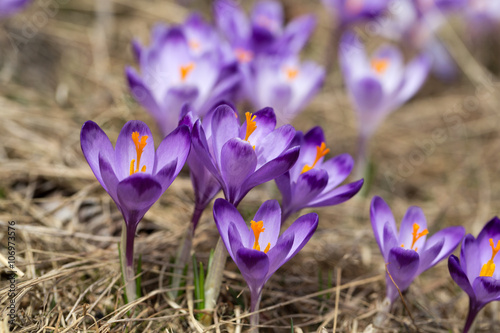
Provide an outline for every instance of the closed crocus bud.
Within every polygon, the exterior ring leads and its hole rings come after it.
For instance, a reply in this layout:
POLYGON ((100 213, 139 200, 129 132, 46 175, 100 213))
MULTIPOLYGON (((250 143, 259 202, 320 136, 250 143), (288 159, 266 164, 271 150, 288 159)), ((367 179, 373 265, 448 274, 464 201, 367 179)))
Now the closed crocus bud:
POLYGON ((450 274, 452 278, 468 295, 470 300, 469 305, 469 311, 463 332, 467 333, 471 327, 478 313, 484 306, 490 302, 500 300, 500 254, 500 219, 495 217, 485 225, 476 239, 470 233, 463 239, 460 254, 460 259, 453 255, 449 257, 448 265, 450 274))

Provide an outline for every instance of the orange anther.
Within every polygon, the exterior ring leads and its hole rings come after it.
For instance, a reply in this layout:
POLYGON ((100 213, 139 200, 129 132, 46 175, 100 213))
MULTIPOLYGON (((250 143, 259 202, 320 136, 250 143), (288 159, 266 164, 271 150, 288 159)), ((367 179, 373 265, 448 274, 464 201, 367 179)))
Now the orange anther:
POLYGON ((235 54, 240 63, 247 63, 253 60, 253 53, 250 51, 246 50, 242 48, 236 48, 234 51, 235 54))
POLYGON ((495 270, 495 265, 494 261, 493 261, 496 255, 500 250, 500 240, 497 241, 497 244, 495 248, 493 240, 491 237, 489 240, 490 245, 492 249, 492 256, 490 260, 485 264, 482 267, 480 274, 480 276, 485 276, 492 277, 495 270))
POLYGON ((256 121, 255 123, 256 116, 249 112, 247 112, 245 113, 246 121, 246 130, 245 141, 248 141, 249 138, 252 133, 256 130, 257 126, 256 121))
POLYGON ((133 132, 132 135, 132 139, 135 145, 136 151, 137 159, 132 159, 131 163, 130 164, 130 175, 131 175, 140 171, 138 170, 141 170, 141 172, 145 172, 146 168, 145 164, 141 169, 140 166, 140 162, 143 151, 147 143, 148 136, 146 135, 145 135, 141 137, 138 132, 133 132), (134 168, 134 164, 136 164, 135 170, 134 168))
POLYGON ((317 153, 313 164, 310 166, 307 164, 304 166, 301 172, 301 174, 306 172, 314 168, 318 161, 327 154, 330 150, 331 149, 326 148, 326 146, 325 142, 322 142, 321 145, 316 147, 317 153))
POLYGON ((285 70, 288 80, 294 80, 297 76, 299 72, 299 70, 295 68, 286 68, 285 70))
POLYGON ((181 79, 181 81, 185 81, 190 72, 194 69, 195 65, 194 63, 190 63, 188 64, 180 67, 181 79))
MULTIPOLYGON (((428 230, 426 229, 425 229, 420 233, 418 233, 418 231, 420 227, 417 223, 414 223, 413 226, 413 230, 412 234, 413 238, 412 242, 411 249, 413 249, 416 242, 422 237, 428 234, 428 230)), ((418 248, 416 248, 415 250, 416 252, 418 248)))
POLYGON ((382 74, 386 71, 389 66, 390 62, 388 59, 373 59, 371 62, 371 66, 378 74, 382 74))
MULTIPOLYGON (((261 233, 265 231, 265 229, 263 226, 263 221, 260 221, 256 222, 252 220, 251 223, 251 228, 254 234, 255 241, 254 242, 253 249, 256 250, 260 251, 259 238, 261 233)), ((268 252, 270 248, 270 244, 269 242, 266 248, 265 247, 264 253, 268 252)))

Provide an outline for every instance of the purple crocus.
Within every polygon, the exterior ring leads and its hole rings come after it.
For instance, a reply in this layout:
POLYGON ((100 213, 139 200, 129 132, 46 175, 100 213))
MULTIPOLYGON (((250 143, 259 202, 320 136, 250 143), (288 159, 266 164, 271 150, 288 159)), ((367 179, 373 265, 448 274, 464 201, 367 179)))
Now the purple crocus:
MULTIPOLYGON (((280 236, 281 216, 280 206, 276 200, 270 200, 263 203, 250 223, 250 229, 236 208, 230 203, 223 199, 216 199, 214 206, 214 219, 224 244, 231 257, 235 262, 248 285, 251 295, 251 312, 258 311, 262 290, 265 284, 275 271, 300 251, 310 239, 318 226, 318 214, 310 213, 300 217, 280 236)), ((259 320, 258 313, 251 318, 251 325, 257 325, 259 320)))
POLYGON ((359 133, 358 164, 362 166, 366 163, 366 146, 370 138, 386 116, 398 108, 415 95, 426 79, 430 68, 430 62, 426 55, 419 56, 405 66, 403 61, 403 57, 399 50, 394 47, 386 45, 376 50, 372 57, 368 58, 363 46, 354 33, 345 33, 342 39, 340 47, 340 60, 345 83, 352 103, 357 115, 359 127, 359 133))
POLYGON ((197 14, 193 14, 183 25, 170 27, 158 26, 153 30, 150 47, 144 48, 136 42, 132 45, 141 70, 142 76, 137 73, 135 69, 127 66, 126 73, 132 95, 155 119, 164 135, 170 133, 178 124, 182 106, 187 102, 198 117, 202 117, 216 103, 223 99, 231 99, 236 89, 240 79, 235 62, 224 56, 227 52, 214 29, 209 25, 197 14))
POLYGON ((81 132, 81 149, 95 176, 114 201, 124 218, 124 223, 122 231, 122 265, 126 282, 128 300, 133 301, 135 297, 135 285, 132 280, 134 275, 133 266, 133 249, 135 232, 138 224, 144 215, 172 183, 182 168, 189 154, 191 141, 189 128, 184 125, 180 126, 162 140, 156 151, 151 131, 146 124, 140 121, 128 121, 119 133, 115 149, 104 132, 95 122, 87 121, 83 126, 81 132))
POLYGON ((460 259, 453 255, 449 256, 448 267, 452 278, 468 295, 470 300, 469 307, 469 311, 463 332, 467 333, 472 325, 476 316, 483 307, 490 302, 495 301, 500 301, 500 269, 496 268, 500 263, 500 234, 500 219, 496 216, 486 224, 479 234, 476 240, 470 233, 463 239, 460 254, 460 259))
POLYGON ((278 125, 290 123, 305 107, 320 89, 323 83, 325 76, 325 69, 313 62, 308 61, 301 63, 296 55, 288 57, 262 57, 255 61, 252 74, 248 79, 250 88, 249 91, 249 98, 255 108, 262 108, 266 106, 272 106, 276 114, 278 125))
POLYGON ((467 18, 469 22, 469 29, 473 31, 471 32, 476 35, 488 32, 493 32, 500 24, 500 2, 496 1, 486 0, 467 0, 467 6, 464 7, 464 14, 467 18))
POLYGON ((394 282, 386 274, 386 297, 392 303, 399 296, 395 283, 401 292, 406 290, 418 275, 435 265, 453 251, 465 234, 465 229, 460 226, 445 228, 427 239, 428 232, 426 219, 421 208, 413 206, 409 208, 402 220, 400 229, 398 234, 393 215, 389 207, 382 198, 375 196, 372 201, 370 210, 371 222, 375 237, 385 261, 388 271, 394 282))
POLYGON ((276 183, 283 197, 282 203, 283 209, 283 222, 292 214, 304 208, 336 205, 346 201, 355 195, 361 188, 363 184, 363 179, 338 187, 349 175, 353 167, 354 162, 350 155, 346 154, 339 155, 326 161, 323 157, 331 150, 326 147, 323 131, 320 127, 314 127, 304 135, 302 132, 297 132, 294 139, 290 145, 300 145, 300 152, 298 160, 290 170, 276 179, 276 183))
POLYGON ((290 125, 285 125, 275 129, 276 119, 273 109, 265 108, 253 114, 249 112, 245 113, 246 120, 240 127, 237 111, 229 105, 220 105, 214 111, 211 117, 210 126, 202 126, 201 121, 196 122, 192 130, 193 148, 202 164, 206 167, 219 182, 224 192, 226 200, 237 206, 242 199, 253 187, 274 179, 289 170, 297 160, 299 153, 299 147, 288 147, 295 134, 295 129, 290 125))
POLYGON ((361 21, 374 19, 382 14, 387 8, 389 1, 387 0, 321 0, 326 7, 335 17, 341 27, 361 21))
POLYGON ((5 17, 10 16, 18 12, 28 5, 32 0, 1 0, 0 3, 0 17, 5 17))

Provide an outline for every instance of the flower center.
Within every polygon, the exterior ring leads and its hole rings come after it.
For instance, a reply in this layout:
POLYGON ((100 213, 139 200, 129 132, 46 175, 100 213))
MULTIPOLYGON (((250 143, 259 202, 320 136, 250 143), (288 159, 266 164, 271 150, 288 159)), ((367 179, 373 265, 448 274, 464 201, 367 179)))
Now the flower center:
POLYGON ((290 81, 294 80, 297 76, 299 72, 300 71, 296 68, 290 67, 286 67, 284 70, 287 76, 287 79, 290 81))
MULTIPOLYGON (((260 221, 256 222, 252 220, 251 223, 251 228, 254 234, 255 241, 254 242, 253 249, 256 250, 261 251, 260 249, 259 240, 260 234, 264 232, 266 230, 263 226, 263 221, 260 221)), ((266 253, 269 251, 271 245, 269 242, 263 252, 266 253)))
POLYGON ((495 264, 493 261, 496 255, 500 250, 500 240, 497 241, 497 244, 495 248, 493 240, 491 237, 489 240, 490 245, 492 249, 492 256, 490 260, 485 264, 483 265, 479 276, 483 276, 492 277, 495 270, 495 264))
POLYGON ((388 67, 389 67, 390 61, 387 59, 373 59, 371 62, 371 67, 375 70, 377 74, 384 74, 388 67))
POLYGON ((180 67, 181 81, 185 81, 187 77, 194 68, 195 66, 195 64, 191 62, 184 66, 182 66, 180 67))
POLYGON ((242 48, 236 48, 234 51, 235 54, 237 58, 240 63, 247 63, 252 61, 253 59, 253 54, 252 52, 242 48))
POLYGON ((197 51, 198 50, 200 49, 201 45, 197 40, 190 40, 188 43, 190 48, 197 51))
MULTIPOLYGON (((256 116, 249 112, 247 112, 245 113, 246 121, 246 130, 245 141, 249 142, 248 140, 251 134, 256 130, 257 126, 256 121, 255 123, 256 116)), ((253 146, 254 151, 255 150, 255 146, 253 146)))
POLYGON ((146 146, 148 137, 147 135, 141 136, 140 137, 139 132, 133 132, 132 135, 132 139, 135 145, 137 159, 132 159, 130 165, 130 175, 134 174, 140 171, 145 173, 146 168, 145 164, 140 170, 140 160, 145 146, 146 146), (135 163, 136 167, 134 168, 135 163))
MULTIPOLYGON (((422 237, 428 234, 428 229, 424 229, 422 232, 418 233, 418 231, 420 228, 420 226, 416 223, 414 223, 413 226, 412 238, 412 242, 411 249, 417 252, 418 248, 414 248, 416 242, 422 237)), ((404 244, 400 244, 402 245, 400 246, 404 248, 404 244)))
POLYGON ((317 149, 316 156, 314 162, 311 167, 309 164, 307 164, 305 165, 302 170, 301 173, 302 174, 314 168, 318 161, 327 154, 330 150, 331 149, 326 148, 326 146, 325 142, 322 142, 320 146, 316 146, 316 151, 317 149))

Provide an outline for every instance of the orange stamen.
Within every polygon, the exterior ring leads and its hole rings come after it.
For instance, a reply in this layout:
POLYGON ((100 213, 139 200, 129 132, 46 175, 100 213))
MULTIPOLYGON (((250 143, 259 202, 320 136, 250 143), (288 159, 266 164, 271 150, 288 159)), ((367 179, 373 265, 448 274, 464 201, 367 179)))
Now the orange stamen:
POLYGON ((483 276, 492 277, 495 270, 495 264, 493 261, 496 255, 500 250, 500 240, 497 241, 497 244, 495 248, 493 240, 491 237, 489 240, 490 245, 492 249, 492 256, 490 260, 485 264, 482 267, 480 274, 480 276, 483 276))
POLYGON ((195 65, 194 63, 190 63, 185 66, 181 66, 180 69, 181 77, 181 81, 185 81, 190 72, 194 69, 195 65))
POLYGON ((428 230, 426 229, 425 228, 422 232, 418 233, 418 231, 420 227, 417 223, 414 223, 413 226, 413 230, 412 234, 413 238, 412 242, 411 249, 414 249, 416 252, 418 248, 414 248, 415 243, 422 237, 428 234, 428 230))
POLYGON ((198 41, 194 40, 190 40, 188 44, 189 44, 190 48, 192 48, 194 50, 199 50, 201 45, 200 44, 198 41))
POLYGON ((310 166, 307 164, 304 166, 301 172, 301 174, 306 172, 314 168, 318 161, 327 154, 330 150, 331 149, 326 148, 326 146, 325 142, 322 142, 321 145, 316 147, 317 151, 316 156, 314 163, 310 166))
MULTIPOLYGON (((263 221, 260 221, 256 222, 252 220, 251 223, 251 228, 254 234, 255 241, 253 247, 254 250, 256 250, 260 251, 259 238, 261 233, 265 231, 265 229, 263 226, 263 221)), ((271 244, 269 242, 264 251, 264 253, 268 253, 271 244)))
POLYGON ((253 60, 253 53, 250 51, 246 50, 242 48, 236 48, 234 51, 236 56, 240 63, 247 63, 253 60))
POLYGON ((137 159, 132 159, 130 165, 130 175, 131 175, 140 171, 143 172, 147 171, 146 170, 146 166, 144 165, 141 169, 140 166, 140 162, 143 151, 147 143, 148 136, 146 135, 145 135, 141 137, 138 132, 133 132, 132 135, 132 139, 135 145, 136 151, 137 159), (136 165, 135 169, 134 167, 135 163, 136 165))
POLYGON ((247 112, 245 113, 246 121, 246 133, 245 138, 244 140, 248 142, 248 140, 251 134, 256 130, 257 126, 256 121, 255 123, 256 116, 249 112, 247 112))
POLYGON ((299 72, 299 70, 295 68, 286 68, 285 70, 288 80, 294 80, 297 76, 299 72))
POLYGON ((371 66, 378 74, 382 74, 386 71, 389 66, 390 62, 388 59, 373 59, 371 62, 371 66))

